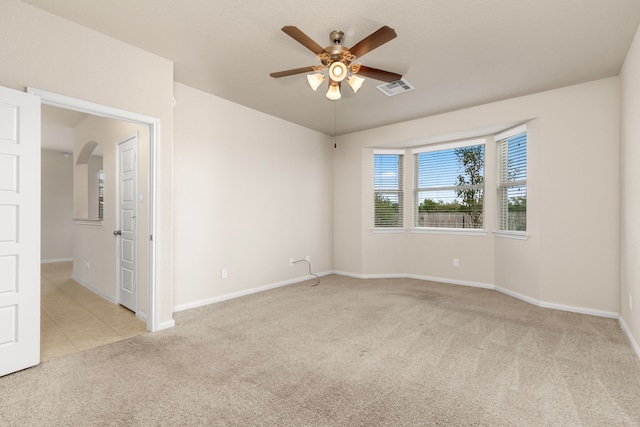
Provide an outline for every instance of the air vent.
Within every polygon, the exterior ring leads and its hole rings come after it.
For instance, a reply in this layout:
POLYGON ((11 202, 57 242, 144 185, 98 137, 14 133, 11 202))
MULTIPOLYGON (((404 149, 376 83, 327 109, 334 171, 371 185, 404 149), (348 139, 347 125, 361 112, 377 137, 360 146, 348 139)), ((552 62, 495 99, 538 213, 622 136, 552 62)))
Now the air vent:
POLYGON ((407 92, 416 89, 407 81, 403 79, 392 82, 378 86, 376 87, 388 96, 392 96, 407 92))

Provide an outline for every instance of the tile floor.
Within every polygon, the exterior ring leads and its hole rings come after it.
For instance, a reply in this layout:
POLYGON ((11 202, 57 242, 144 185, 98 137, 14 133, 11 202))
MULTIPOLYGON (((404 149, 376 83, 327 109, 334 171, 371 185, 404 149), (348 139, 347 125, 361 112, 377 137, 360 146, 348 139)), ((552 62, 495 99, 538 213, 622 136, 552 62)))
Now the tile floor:
POLYGON ((146 324, 135 316, 132 312, 121 306, 110 302, 71 279, 72 269, 72 262, 41 264, 41 362, 104 345, 142 334, 146 332, 146 324))

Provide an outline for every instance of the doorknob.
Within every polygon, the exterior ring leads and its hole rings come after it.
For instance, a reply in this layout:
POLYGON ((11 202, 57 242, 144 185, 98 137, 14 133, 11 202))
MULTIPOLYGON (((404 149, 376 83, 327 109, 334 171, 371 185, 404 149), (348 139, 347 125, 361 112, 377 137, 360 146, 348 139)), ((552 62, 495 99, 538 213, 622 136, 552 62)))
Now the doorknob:
POLYGON ((117 236, 122 234, 122 231, 121 230, 117 230, 112 233, 114 234, 112 235, 117 236))

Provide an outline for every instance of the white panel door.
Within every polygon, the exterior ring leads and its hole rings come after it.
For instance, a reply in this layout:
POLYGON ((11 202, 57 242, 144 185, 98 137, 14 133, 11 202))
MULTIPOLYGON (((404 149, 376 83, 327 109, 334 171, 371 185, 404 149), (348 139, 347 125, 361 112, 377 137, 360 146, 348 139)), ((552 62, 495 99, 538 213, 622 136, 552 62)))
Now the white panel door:
POLYGON ((0 86, 0 376, 39 364, 40 354, 40 154, 40 97, 0 86))
POLYGON ((118 218, 119 230, 115 231, 119 241, 117 253, 118 265, 118 303, 135 312, 137 308, 137 207, 136 199, 137 189, 137 151, 138 139, 136 134, 118 142, 118 158, 117 162, 118 172, 118 218))

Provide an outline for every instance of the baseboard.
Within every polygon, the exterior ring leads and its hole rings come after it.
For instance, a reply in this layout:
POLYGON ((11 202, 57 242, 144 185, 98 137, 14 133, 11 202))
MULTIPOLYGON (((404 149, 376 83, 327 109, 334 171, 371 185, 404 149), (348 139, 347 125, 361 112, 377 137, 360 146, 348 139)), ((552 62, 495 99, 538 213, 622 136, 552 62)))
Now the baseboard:
POLYGON ((115 297, 112 297, 95 288, 90 284, 78 278, 76 275, 72 274, 71 279, 72 279, 83 286, 100 296, 111 302, 111 303, 116 304, 116 302, 115 297))
MULTIPOLYGON (((356 278, 360 279, 364 279, 365 278, 364 275, 363 275, 352 273, 341 271, 334 270, 329 274, 334 274, 343 276, 356 278)), ((398 276, 393 276, 396 277, 398 276)))
POLYGON ((41 264, 55 263, 62 262, 72 262, 73 260, 73 258, 60 258, 58 259, 45 259, 41 260, 41 264))
POLYGON ((640 359, 640 347, 635 339, 627 325, 622 316, 619 317, 619 322, 622 330, 625 332, 638 359, 640 359))
POLYGON ((606 318, 619 319, 619 314, 615 312, 612 312, 585 308, 545 302, 541 302, 540 307, 553 309, 557 310, 589 315, 593 316, 606 318))
POLYGON ((357 274, 339 271, 333 271, 332 274, 334 274, 362 279, 382 279, 405 278, 451 284, 488 289, 495 289, 495 285, 478 282, 465 281, 443 278, 409 274, 369 274, 359 275, 357 274))
POLYGON ((431 281, 450 284, 472 287, 494 290, 496 285, 479 282, 466 281, 451 279, 442 278, 426 276, 416 275, 405 275, 405 277, 420 280, 431 281))
MULTIPOLYGON (((236 298, 277 288, 313 279, 315 278, 315 276, 310 275, 276 283, 262 286, 241 291, 222 295, 210 298, 174 306, 172 310, 173 312, 177 312, 199 307, 236 298)), ((315 273, 321 277, 334 273, 332 272, 324 272, 322 273, 315 273)))
POLYGON ((175 327, 175 320, 173 319, 167 321, 159 323, 158 328, 156 332, 159 331, 166 329, 169 329, 175 327))
POLYGON ((556 310, 576 313, 590 315, 598 317, 618 319, 619 315, 618 313, 606 311, 566 305, 545 302, 495 285, 495 290, 502 293, 542 308, 547 308, 556 310))
POLYGON ((478 282, 464 281, 444 278, 407 274, 371 274, 361 275, 338 271, 334 271, 334 274, 363 279, 390 278, 409 278, 428 281, 481 288, 494 290, 539 307, 600 317, 618 319, 619 315, 618 313, 565 305, 545 302, 492 284, 478 282))

